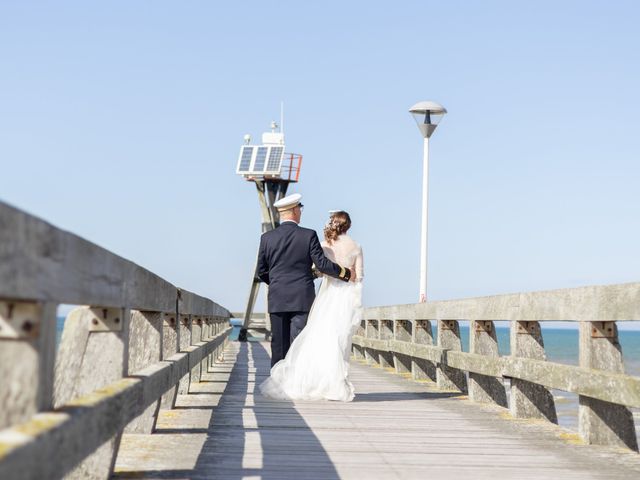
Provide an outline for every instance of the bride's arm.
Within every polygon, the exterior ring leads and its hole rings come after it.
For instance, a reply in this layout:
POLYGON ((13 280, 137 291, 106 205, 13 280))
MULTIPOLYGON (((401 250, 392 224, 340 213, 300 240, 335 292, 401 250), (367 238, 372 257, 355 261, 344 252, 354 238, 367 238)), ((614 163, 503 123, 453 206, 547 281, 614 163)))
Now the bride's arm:
POLYGON ((357 281, 360 282, 362 281, 364 277, 364 273, 363 256, 362 248, 360 247, 355 260, 355 269, 357 281))
POLYGON ((326 257, 318 239, 317 234, 313 231, 310 244, 310 256, 312 261, 321 272, 337 278, 348 283, 351 277, 351 272, 349 269, 345 268, 330 260, 326 257))

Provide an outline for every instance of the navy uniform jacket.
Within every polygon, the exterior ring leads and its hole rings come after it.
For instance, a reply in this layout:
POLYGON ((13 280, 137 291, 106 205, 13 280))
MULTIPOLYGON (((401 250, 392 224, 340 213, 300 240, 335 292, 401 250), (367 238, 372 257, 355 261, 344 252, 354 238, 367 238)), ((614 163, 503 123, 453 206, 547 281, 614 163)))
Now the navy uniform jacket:
POLYGON ((320 272, 336 277, 340 277, 344 270, 337 264, 326 258, 323 251, 316 232, 310 229, 300 227, 294 222, 287 221, 275 229, 264 233, 261 238, 258 256, 257 273, 259 279, 269 285, 268 298, 268 312, 309 312, 315 297, 315 291, 312 272, 312 263, 320 272))

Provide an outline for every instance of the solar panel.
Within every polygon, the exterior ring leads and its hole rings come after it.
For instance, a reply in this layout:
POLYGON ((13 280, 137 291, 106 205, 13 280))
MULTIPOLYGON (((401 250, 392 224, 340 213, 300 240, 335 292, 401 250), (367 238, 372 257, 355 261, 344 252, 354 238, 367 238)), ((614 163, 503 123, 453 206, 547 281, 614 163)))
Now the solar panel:
POLYGON ((241 174, 250 173, 251 162, 253 154, 254 146, 242 146, 241 149, 238 163, 237 172, 241 174))
POLYGON ((262 173, 265 169, 265 164, 267 156, 268 147, 260 146, 262 147, 258 147, 256 157, 253 165, 251 169, 252 173, 262 173))
POLYGON ((272 175, 276 176, 280 175, 281 171, 284 154, 284 145, 264 145, 260 146, 250 145, 242 145, 240 153, 236 173, 243 175, 272 175))
POLYGON ((264 168, 265 173, 269 173, 278 174, 281 172, 282 163, 284 154, 284 146, 271 146, 270 149, 267 165, 265 169, 264 168))

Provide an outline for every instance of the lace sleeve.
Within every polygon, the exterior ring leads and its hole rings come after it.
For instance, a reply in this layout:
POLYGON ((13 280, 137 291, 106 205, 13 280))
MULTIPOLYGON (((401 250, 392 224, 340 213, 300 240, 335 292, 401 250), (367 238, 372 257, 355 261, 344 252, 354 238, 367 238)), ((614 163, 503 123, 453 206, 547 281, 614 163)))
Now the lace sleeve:
POLYGON ((355 262, 355 267, 357 279, 357 281, 362 281, 364 277, 363 253, 361 247, 359 247, 356 255, 355 262))

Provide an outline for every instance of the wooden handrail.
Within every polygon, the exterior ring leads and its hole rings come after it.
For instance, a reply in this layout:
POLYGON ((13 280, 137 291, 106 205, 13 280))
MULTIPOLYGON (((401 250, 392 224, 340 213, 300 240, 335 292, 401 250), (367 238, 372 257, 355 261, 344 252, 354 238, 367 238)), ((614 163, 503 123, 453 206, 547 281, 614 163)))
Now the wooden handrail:
POLYGON ((0 201, 0 478, 86 478, 109 478, 122 432, 152 433, 158 410, 173 408, 177 393, 185 393, 220 356, 230 331, 228 310, 211 300, 175 286, 153 273, 96 245, 0 201), (57 307, 61 304, 85 305, 73 309, 67 316, 60 346, 56 345, 57 307))
POLYGON ((640 378, 624 374, 622 351, 618 338, 617 321, 640 321, 640 282, 616 285, 595 286, 403 305, 364 308, 362 324, 353 338, 353 352, 356 357, 378 366, 394 368, 398 373, 410 373, 414 379, 437 381, 439 388, 468 392, 471 400, 508 407, 513 417, 545 419, 557 423, 554 400, 549 388, 578 394, 580 399, 579 432, 587 443, 623 446, 638 451, 633 417, 629 407, 640 408, 640 378), (577 321, 579 328, 580 366, 574 366, 546 361, 541 322, 553 323, 558 321, 577 321), (510 324, 511 355, 499 357, 494 321, 506 321, 510 324), (470 353, 462 352, 459 321, 470 321, 470 353), (504 379, 510 379, 510 399, 506 394, 504 379), (432 321, 438 325, 437 339, 433 336, 432 321))

